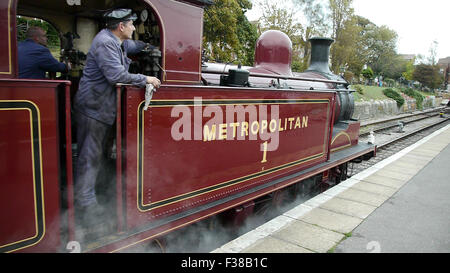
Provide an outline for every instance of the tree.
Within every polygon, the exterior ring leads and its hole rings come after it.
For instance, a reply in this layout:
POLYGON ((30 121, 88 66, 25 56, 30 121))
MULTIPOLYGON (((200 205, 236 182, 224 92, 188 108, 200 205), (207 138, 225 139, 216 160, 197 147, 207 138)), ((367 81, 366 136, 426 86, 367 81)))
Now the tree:
POLYGON ((216 61, 225 62, 229 62, 237 60, 246 65, 252 65, 253 61, 253 55, 254 45, 257 37, 256 27, 251 25, 248 21, 244 12, 252 7, 250 0, 214 0, 214 4, 205 9, 204 18, 204 28, 203 47, 209 56, 216 61))
POLYGON ((259 3, 263 13, 260 22, 261 32, 268 30, 279 30, 285 33, 292 41, 293 47, 292 70, 295 71, 302 71, 306 69, 307 64, 302 57, 304 53, 302 45, 306 43, 303 37, 304 33, 304 29, 301 23, 297 19, 297 14, 294 9, 289 9, 280 5, 276 2, 265 0, 259 3))
POLYGON ((347 47, 343 45, 347 42, 343 34, 343 30, 345 29, 346 22, 352 18, 354 11, 352 7, 351 7, 353 0, 329 0, 330 17, 332 28, 332 36, 335 42, 331 49, 331 60, 332 71, 338 74, 342 65, 345 65, 341 58, 336 57, 343 53, 339 51, 347 47))
POLYGON ((419 82, 424 86, 429 88, 433 90, 437 88, 442 84, 444 79, 443 75, 441 75, 440 71, 440 67, 437 65, 422 64, 424 63, 417 65, 415 70, 413 74, 413 79, 419 82))
POLYGON ((287 7, 280 6, 279 2, 276 2, 268 0, 265 0, 259 3, 262 10, 262 16, 260 20, 261 28, 262 33, 267 30, 279 30, 283 32, 290 37, 296 36, 300 36, 302 33, 302 26, 297 20, 295 12, 286 8, 287 7))
POLYGON ((386 26, 379 27, 375 25, 369 25, 366 32, 364 39, 366 44, 367 50, 367 64, 371 66, 375 74, 383 74, 383 72, 392 65, 392 61, 397 55, 396 50, 397 38, 398 36, 396 32, 390 29, 386 26))
POLYGON ((297 63, 293 62, 298 66, 294 71, 298 71, 300 72, 306 70, 308 67, 309 62, 311 53, 311 46, 308 39, 319 36, 328 36, 329 25, 326 19, 325 8, 322 4, 322 0, 293 0, 293 5, 297 8, 293 10, 295 13, 301 15, 305 18, 305 22, 303 24, 303 30, 302 38, 298 41, 301 48, 301 55, 297 63))
POLYGON ((354 11, 352 5, 353 0, 329 0, 330 17, 332 25, 332 35, 335 40, 339 39, 341 32, 344 27, 344 23, 353 15, 354 11))
POLYGON ((408 61, 401 57, 400 55, 395 54, 390 58, 386 58, 383 64, 382 65, 382 69, 380 73, 381 74, 385 76, 387 78, 396 79, 394 80, 400 79, 403 75, 403 74, 407 69, 408 61))
POLYGON ((362 38, 360 34, 361 28, 358 24, 357 17, 353 16, 345 21, 339 38, 335 43, 332 50, 333 54, 332 59, 332 67, 334 72, 337 73, 341 72, 341 68, 345 68, 346 71, 352 71, 355 75, 359 76, 365 64, 364 58, 361 58, 361 50, 362 38))
POLYGON ((256 42, 259 36, 258 33, 257 28, 254 24, 250 23, 245 15, 246 11, 252 8, 252 3, 248 0, 237 0, 241 8, 242 12, 238 15, 237 22, 237 35, 240 43, 238 51, 238 60, 244 65, 252 66, 254 62, 254 54, 255 50, 256 42))
POLYGON ((405 80, 410 81, 414 80, 413 79, 414 68, 414 64, 415 60, 411 60, 413 61, 408 61, 405 66, 405 70, 402 74, 402 76, 405 80))
POLYGON ((369 67, 365 69, 362 72, 363 77, 367 79, 368 80, 369 80, 373 79, 374 75, 373 70, 369 67))
POLYGON ((429 64, 434 65, 438 64, 437 63, 437 53, 438 43, 437 41, 433 41, 430 47, 429 52, 430 56, 429 54, 428 60, 429 64))

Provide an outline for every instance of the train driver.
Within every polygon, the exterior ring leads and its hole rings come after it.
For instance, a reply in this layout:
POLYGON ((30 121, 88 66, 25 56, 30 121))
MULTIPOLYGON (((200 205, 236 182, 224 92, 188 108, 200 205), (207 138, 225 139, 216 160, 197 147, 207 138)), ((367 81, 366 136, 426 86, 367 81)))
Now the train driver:
POLYGON ((47 46, 47 38, 46 33, 41 27, 33 26, 27 30, 26 37, 27 39, 18 45, 19 78, 38 79, 45 79, 46 71, 55 72, 68 72, 70 69, 70 63, 67 64, 59 62, 52 56, 47 46))
POLYGON ((128 72, 131 61, 126 54, 137 54, 149 45, 141 41, 130 40, 135 29, 133 22, 138 17, 129 9, 117 9, 105 13, 106 28, 100 31, 94 39, 87 55, 86 63, 74 101, 75 118, 77 126, 77 137, 78 157, 75 170, 75 206, 77 210, 77 215, 81 215, 80 221, 83 227, 87 228, 98 223, 100 217, 103 213, 103 209, 97 203, 95 188, 96 180, 104 159, 103 154, 106 148, 105 143, 111 133, 116 117, 116 97, 115 84, 120 83, 132 84, 143 87, 147 84, 153 84, 157 89, 161 84, 160 79, 140 74, 133 74, 128 72))

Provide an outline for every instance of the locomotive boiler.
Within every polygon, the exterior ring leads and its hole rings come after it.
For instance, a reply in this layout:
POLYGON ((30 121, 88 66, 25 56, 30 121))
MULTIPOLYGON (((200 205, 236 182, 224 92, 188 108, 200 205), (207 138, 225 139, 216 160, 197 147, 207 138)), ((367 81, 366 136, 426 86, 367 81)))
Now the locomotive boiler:
POLYGON ((65 252, 68 242, 79 241, 84 252, 109 252, 126 251, 196 222, 222 214, 233 215, 248 214, 257 209, 261 200, 269 200, 287 189, 297 191, 333 185, 347 178, 347 163, 375 156, 376 146, 358 142, 360 122, 351 119, 354 105, 353 96, 346 81, 329 70, 329 49, 333 40, 325 38, 311 38, 312 54, 310 67, 303 74, 291 71, 292 44, 288 36, 278 31, 267 31, 258 39, 255 51, 255 65, 251 67, 202 62, 202 33, 204 9, 212 0, 64 1, 0 0, 0 32, 4 38, 0 42, 0 252, 65 252), (133 56, 132 72, 160 77, 162 84, 152 97, 149 107, 145 110, 145 89, 123 84, 116 85, 117 96, 115 132, 107 156, 109 160, 97 182, 98 201, 107 209, 104 216, 105 229, 101 235, 88 239, 82 236, 73 203, 73 158, 77 156, 77 146, 73 135, 71 106, 83 69, 84 59, 94 36, 104 26, 101 13, 112 8, 131 8, 139 15, 133 37, 158 47, 133 56), (18 15, 43 19, 49 22, 61 33, 62 45, 61 58, 69 60, 76 65, 70 73, 42 80, 18 79, 16 19, 18 15))

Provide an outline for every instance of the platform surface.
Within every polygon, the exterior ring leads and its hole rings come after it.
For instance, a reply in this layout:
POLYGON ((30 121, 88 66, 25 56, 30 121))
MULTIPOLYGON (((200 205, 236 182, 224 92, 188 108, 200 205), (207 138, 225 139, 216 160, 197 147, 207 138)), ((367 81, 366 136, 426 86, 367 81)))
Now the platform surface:
POLYGON ((212 253, 324 253, 328 252, 341 253, 367 253, 371 252, 392 253, 416 253, 439 252, 450 253, 450 124, 411 146, 293 209, 213 251, 212 253))

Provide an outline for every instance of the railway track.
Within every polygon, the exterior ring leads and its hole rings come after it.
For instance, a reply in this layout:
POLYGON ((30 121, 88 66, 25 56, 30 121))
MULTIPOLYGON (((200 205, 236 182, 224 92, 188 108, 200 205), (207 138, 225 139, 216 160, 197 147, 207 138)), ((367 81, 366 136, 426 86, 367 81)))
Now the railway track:
MULTIPOLYGON (((161 239, 154 241, 152 245, 136 251, 143 252, 191 253, 207 253, 259 226, 285 212, 301 204, 314 196, 308 196, 307 199, 300 197, 289 203, 274 209, 267 209, 260 213, 248 217, 239 228, 232 226, 228 226, 221 223, 219 217, 214 217, 174 232, 161 239)), ((360 163, 349 163, 348 170, 348 176, 350 177, 372 166, 411 145, 420 139, 447 125, 450 121, 448 117, 442 118, 439 114, 443 110, 440 108, 433 111, 428 111, 424 113, 417 113, 370 123, 366 123, 362 127, 369 128, 374 132, 377 146, 377 156, 367 161, 360 163), (403 122, 403 128, 399 131, 399 122, 403 122)), ((363 131, 360 135, 360 141, 364 142, 368 141, 369 135, 368 131, 363 131)))
MULTIPOLYGON (((385 159, 411 145, 424 137, 445 126, 450 123, 448 115, 443 118, 438 115, 433 115, 425 119, 418 119, 410 122, 400 130, 398 125, 387 129, 381 129, 375 133, 375 142, 377 146, 377 156, 367 161, 357 164, 350 163, 349 168, 349 175, 354 175, 368 168, 385 159)), ((360 141, 368 141, 368 136, 366 135, 361 136, 360 141)))
POLYGON ((390 118, 381 119, 376 121, 362 122, 360 132, 360 137, 368 136, 371 131, 376 132, 383 132, 383 131, 398 127, 400 122, 404 125, 408 125, 409 124, 414 123, 428 119, 434 117, 438 117, 445 107, 438 107, 433 109, 432 109, 414 113, 405 114, 390 118))

